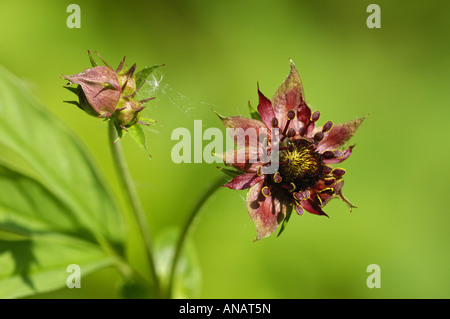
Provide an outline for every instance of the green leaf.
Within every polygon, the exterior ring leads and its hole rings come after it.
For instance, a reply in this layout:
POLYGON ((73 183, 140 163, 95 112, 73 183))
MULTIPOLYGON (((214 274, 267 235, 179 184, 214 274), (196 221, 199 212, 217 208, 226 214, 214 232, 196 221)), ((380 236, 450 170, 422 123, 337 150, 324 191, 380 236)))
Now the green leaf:
POLYGON ((160 64, 162 65, 155 65, 150 67, 146 67, 137 73, 136 74, 135 76, 136 80, 136 88, 138 88, 145 83, 145 82, 152 72, 153 72, 157 69, 162 66, 164 66, 164 64, 160 64))
POLYGON ((133 139, 138 145, 141 149, 142 149, 151 157, 147 146, 146 137, 141 125, 140 124, 136 124, 128 128, 128 132, 133 139))
MULTIPOLYGON (((184 248, 180 255, 175 273, 174 283, 173 284, 172 297, 177 299, 186 298, 194 298, 198 297, 201 278, 201 273, 198 261, 194 247, 188 239, 184 244, 184 248)), ((155 242, 156 268, 159 274, 161 286, 167 288, 171 266, 175 250, 175 246, 179 237, 180 232, 175 227, 164 231, 159 235, 155 242)))
POLYGON ((69 265, 75 264, 80 267, 80 282, 82 288, 84 276, 102 268, 114 265, 116 258, 109 256, 97 246, 91 244, 84 241, 78 241, 71 237, 43 235, 30 239, 18 240, 12 241, 4 240, 0 240, 0 298, 17 298, 50 291, 67 286, 67 280, 71 273, 66 271, 69 265))
POLYGON ((0 192, 0 298, 22 297, 27 295, 45 292, 66 286, 66 267, 74 263, 80 266, 83 275, 104 267, 112 265, 115 259, 98 244, 93 235, 85 229, 75 212, 38 181, 12 169, 0 162, 0 189, 5 191, 0 192))
POLYGON ((25 85, 13 75, 0 66, 0 149, 9 148, 21 162, 20 170, 0 160, 0 298, 21 297, 65 287, 67 275, 66 270, 69 264, 79 264, 83 275, 104 267, 113 265, 123 252, 124 234, 121 214, 101 175, 81 143, 62 123, 57 120, 35 100, 25 85))
MULTIPOLYGON (((84 147, 76 136, 47 110, 41 106, 22 82, 0 65, 0 145, 8 148, 13 151, 26 161, 33 170, 33 174, 39 178, 53 195, 73 212, 80 229, 96 237, 99 242, 109 243, 117 249, 121 251, 124 235, 122 217, 114 199, 103 179, 84 147)), ((60 218, 64 220, 65 211, 61 211, 60 218)), ((0 211, 2 215, 9 214, 4 211, 0 211)), ((73 226, 74 231, 78 230, 73 226)))
POLYGON ((4 163, 0 162, 0 189, 5 191, 0 192, 0 231, 9 235, 16 234, 28 237, 45 233, 54 232, 64 233, 90 241, 95 243, 95 238, 83 228, 82 221, 78 219, 76 212, 57 197, 38 181, 33 178, 7 167, 4 163))

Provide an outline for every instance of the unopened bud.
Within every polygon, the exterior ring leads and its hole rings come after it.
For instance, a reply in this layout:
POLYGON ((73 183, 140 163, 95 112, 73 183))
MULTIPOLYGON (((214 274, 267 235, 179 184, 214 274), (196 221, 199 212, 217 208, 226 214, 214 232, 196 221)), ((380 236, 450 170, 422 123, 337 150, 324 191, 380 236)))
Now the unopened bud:
POLYGON ((78 88, 65 87, 78 96, 79 101, 72 101, 68 102, 76 105, 90 115, 102 118, 113 120, 116 128, 125 130, 136 123, 147 124, 139 121, 140 112, 144 109, 143 104, 150 100, 151 98, 138 101, 134 99, 139 89, 153 70, 160 66, 154 66, 150 68, 146 68, 138 73, 140 84, 138 88, 137 87, 135 75, 136 63, 129 69, 124 68, 125 58, 120 62, 117 70, 113 70, 111 66, 99 56, 106 66, 98 66, 88 50, 88 52, 93 68, 87 69, 80 73, 70 76, 62 76, 72 84, 78 84, 78 88))

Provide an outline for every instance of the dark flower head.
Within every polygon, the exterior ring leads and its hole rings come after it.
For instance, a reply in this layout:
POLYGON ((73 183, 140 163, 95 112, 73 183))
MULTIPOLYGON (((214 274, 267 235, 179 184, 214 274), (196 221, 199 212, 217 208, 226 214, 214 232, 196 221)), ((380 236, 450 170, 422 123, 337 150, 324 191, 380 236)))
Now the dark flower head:
POLYGON ((223 123, 231 132, 237 146, 236 148, 224 154, 224 161, 226 165, 234 167, 238 174, 225 186, 235 190, 249 189, 247 196, 247 209, 257 228, 256 240, 269 236, 282 224, 280 232, 284 229, 293 207, 300 216, 305 210, 313 214, 327 216, 322 209, 332 198, 341 198, 351 210, 354 206, 342 195, 344 169, 329 166, 340 163, 349 157, 354 146, 344 149, 340 149, 354 134, 364 119, 362 118, 335 125, 329 120, 321 126, 316 125, 321 115, 319 111, 312 112, 305 100, 301 80, 294 63, 290 60, 290 73, 276 92, 271 101, 264 96, 258 87, 259 105, 251 120, 241 116, 221 117, 223 123), (247 138, 249 129, 257 130, 266 139, 257 139, 247 138), (271 154, 270 161, 266 156, 271 154), (274 165, 277 169, 273 170, 274 165))
POLYGON ((104 62, 105 66, 98 66, 88 50, 91 63, 93 67, 85 70, 78 74, 70 76, 63 75, 63 77, 69 81, 69 84, 78 84, 76 88, 69 86, 65 87, 76 94, 77 94, 79 101, 67 101, 76 105, 90 115, 102 118, 113 120, 120 137, 121 135, 121 130, 127 131, 129 127, 137 123, 147 125, 144 121, 139 121, 140 112, 146 107, 142 105, 152 99, 136 100, 134 99, 138 91, 149 75, 157 66, 146 68, 140 72, 135 77, 136 63, 128 69, 124 69, 125 57, 120 63, 116 71, 105 61, 99 55, 100 59, 104 62))

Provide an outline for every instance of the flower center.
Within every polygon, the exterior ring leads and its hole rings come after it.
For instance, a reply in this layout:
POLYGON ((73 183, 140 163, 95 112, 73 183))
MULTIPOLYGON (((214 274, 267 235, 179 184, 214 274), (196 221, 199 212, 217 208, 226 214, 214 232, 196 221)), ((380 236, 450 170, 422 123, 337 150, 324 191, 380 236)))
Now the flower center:
POLYGON ((282 183, 289 185, 294 184, 297 192, 314 186, 324 175, 324 166, 321 154, 315 151, 314 144, 305 139, 295 140, 288 138, 280 144, 280 161, 279 172, 282 178, 282 183))

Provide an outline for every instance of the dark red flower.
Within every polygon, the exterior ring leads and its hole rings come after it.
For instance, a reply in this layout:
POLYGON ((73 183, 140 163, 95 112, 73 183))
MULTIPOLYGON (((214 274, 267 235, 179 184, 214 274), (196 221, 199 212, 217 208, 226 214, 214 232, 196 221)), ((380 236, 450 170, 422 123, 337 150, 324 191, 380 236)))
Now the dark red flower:
POLYGON ((312 112, 305 101, 303 89, 299 74, 293 62, 290 60, 290 73, 274 95, 271 102, 258 90, 259 100, 258 111, 252 119, 245 118, 241 116, 221 117, 223 124, 230 130, 237 147, 224 154, 224 161, 226 165, 234 167, 239 173, 231 181, 223 186, 238 190, 249 189, 247 196, 247 209, 257 228, 257 240, 270 236, 282 222, 281 232, 289 218, 293 207, 300 216, 304 210, 314 214, 327 216, 322 209, 333 198, 341 198, 351 210, 354 206, 342 195, 344 169, 330 166, 341 162, 349 157, 354 146, 340 150, 354 134, 364 119, 360 118, 344 123, 335 125, 329 120, 321 126, 316 125, 320 115, 319 111, 312 112), (251 138, 248 132, 253 131, 266 138, 251 138))

